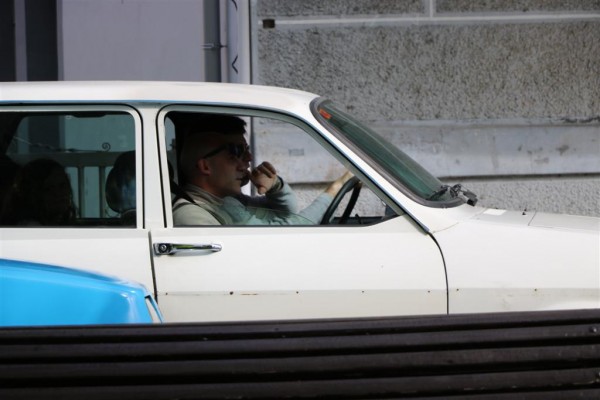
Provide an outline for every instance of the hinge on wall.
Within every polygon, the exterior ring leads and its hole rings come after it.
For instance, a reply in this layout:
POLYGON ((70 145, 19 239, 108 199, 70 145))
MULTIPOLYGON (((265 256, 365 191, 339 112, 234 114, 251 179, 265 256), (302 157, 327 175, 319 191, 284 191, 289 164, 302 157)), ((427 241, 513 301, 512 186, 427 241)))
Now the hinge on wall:
POLYGON ((205 50, 221 50, 219 49, 224 48, 228 47, 226 45, 211 43, 207 43, 200 46, 205 50))

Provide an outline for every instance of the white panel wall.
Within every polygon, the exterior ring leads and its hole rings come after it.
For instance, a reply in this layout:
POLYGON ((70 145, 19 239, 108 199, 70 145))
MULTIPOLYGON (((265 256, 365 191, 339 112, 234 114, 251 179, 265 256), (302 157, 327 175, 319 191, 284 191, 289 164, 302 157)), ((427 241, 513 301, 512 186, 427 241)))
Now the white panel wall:
POLYGON ((59 70, 60 80, 169 80, 202 81, 204 76, 203 53, 203 18, 202 1, 192 0, 59 0, 58 14, 59 38, 59 70))

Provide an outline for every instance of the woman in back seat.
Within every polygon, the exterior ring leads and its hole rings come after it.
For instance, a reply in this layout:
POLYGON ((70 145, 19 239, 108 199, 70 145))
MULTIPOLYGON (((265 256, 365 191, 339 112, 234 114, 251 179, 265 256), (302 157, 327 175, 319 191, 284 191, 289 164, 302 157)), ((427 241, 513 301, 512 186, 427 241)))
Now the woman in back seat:
POLYGON ((4 202, 0 216, 0 224, 6 226, 62 226, 74 224, 75 214, 75 207, 73 201, 72 191, 69 179, 62 165, 55 161, 48 159, 36 159, 27 164, 20 169, 4 202))

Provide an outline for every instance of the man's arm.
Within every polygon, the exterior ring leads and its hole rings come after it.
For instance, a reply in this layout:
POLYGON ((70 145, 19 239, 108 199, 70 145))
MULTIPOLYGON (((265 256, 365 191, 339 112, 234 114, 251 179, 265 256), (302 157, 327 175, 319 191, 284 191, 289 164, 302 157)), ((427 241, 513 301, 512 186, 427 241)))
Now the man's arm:
POLYGON ((261 208, 265 208, 292 213, 296 213, 298 209, 297 199, 291 188, 282 178, 278 176, 274 166, 268 162, 264 162, 250 172, 250 179, 259 194, 264 194, 265 196, 252 197, 250 196, 241 196, 239 199, 243 204, 249 207, 261 208))
POLYGON ((326 193, 333 197, 340 191, 344 184, 354 176, 350 171, 346 171, 343 175, 334 181, 326 188, 325 193, 326 193))
POLYGON ((315 224, 319 224, 322 218, 333 199, 342 187, 353 175, 351 172, 347 171, 346 173, 331 183, 322 194, 319 195, 311 204, 301 211, 299 213, 301 216, 310 220, 315 224))
MULTIPOLYGON (((253 215, 252 222, 248 219, 244 219, 243 224, 287 225, 292 224, 319 224, 323 216, 336 194, 349 179, 353 177, 352 172, 347 172, 331 183, 322 194, 319 195, 311 204, 301 211, 295 211, 297 208, 297 200, 291 188, 280 178, 280 187, 274 187, 263 197, 247 197, 248 203, 244 205, 255 210, 249 213, 253 215), (266 211, 267 209, 276 210, 270 214, 266 211), (293 206, 293 211, 286 207, 293 206), (278 214, 277 210, 283 212, 278 214)), ((237 216, 232 219, 241 221, 239 210, 237 216)))

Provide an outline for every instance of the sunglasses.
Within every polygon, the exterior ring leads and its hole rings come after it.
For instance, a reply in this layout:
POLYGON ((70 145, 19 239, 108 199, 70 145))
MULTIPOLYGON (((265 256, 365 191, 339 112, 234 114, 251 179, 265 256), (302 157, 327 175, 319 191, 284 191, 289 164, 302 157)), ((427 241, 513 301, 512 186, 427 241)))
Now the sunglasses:
POLYGON ((249 153, 249 146, 246 144, 239 144, 229 143, 219 147, 208 153, 203 156, 204 159, 211 157, 227 149, 228 154, 235 158, 240 159, 248 155, 249 153))

